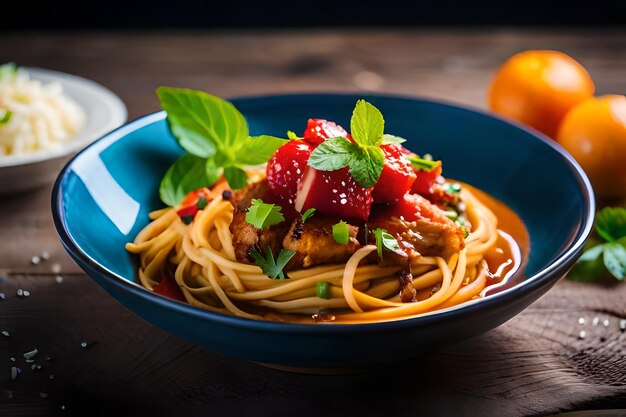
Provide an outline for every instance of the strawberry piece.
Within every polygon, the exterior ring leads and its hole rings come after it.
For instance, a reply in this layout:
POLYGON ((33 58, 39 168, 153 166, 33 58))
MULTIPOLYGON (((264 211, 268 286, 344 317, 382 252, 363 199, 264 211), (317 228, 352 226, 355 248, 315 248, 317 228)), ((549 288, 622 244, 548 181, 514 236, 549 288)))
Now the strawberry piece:
POLYGON ((302 140, 293 140, 288 142, 279 148, 270 159, 267 165, 266 171, 269 187, 273 194, 283 202, 293 205, 296 198, 298 185, 304 173, 310 155, 314 148, 312 144, 302 140))
POLYGON ((353 218, 364 220, 368 219, 373 201, 372 194, 372 188, 364 188, 358 185, 354 179, 349 173, 349 167, 334 171, 320 171, 308 166, 305 172, 297 192, 295 203, 296 211, 303 212, 310 208, 314 208, 322 213, 339 217, 344 219, 353 218))
POLYGON ((373 197, 375 202, 386 203, 392 203, 401 199, 411 188, 416 179, 416 174, 409 160, 405 157, 406 151, 404 147, 398 144, 390 144, 380 146, 385 155, 385 163, 379 179, 373 190, 373 197))
POLYGON ((416 178, 411 188, 411 192, 427 196, 433 194, 434 188, 438 180, 442 173, 442 165, 441 163, 436 167, 430 171, 419 170, 415 169, 416 178))
POLYGON ((309 119, 303 135, 303 139, 315 145, 321 144, 324 140, 339 137, 347 137, 347 132, 340 126, 333 122, 323 119, 309 119))

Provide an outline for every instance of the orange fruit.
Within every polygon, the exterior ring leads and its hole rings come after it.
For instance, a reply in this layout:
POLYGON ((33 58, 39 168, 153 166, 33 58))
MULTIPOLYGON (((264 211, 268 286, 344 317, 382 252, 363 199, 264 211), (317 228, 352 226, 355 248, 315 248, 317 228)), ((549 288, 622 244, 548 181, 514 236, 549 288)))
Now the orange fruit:
POLYGON ((589 177, 596 193, 599 198, 617 198, 626 196, 626 97, 621 95, 608 95, 600 97, 592 97, 579 104, 566 114, 558 131, 556 139, 580 164, 589 177))
POLYGON ((488 93, 488 103, 490 110, 530 126, 554 139, 561 120, 572 107, 593 95, 595 88, 593 81, 584 67, 571 57, 561 52, 545 50, 531 50, 515 54, 501 66, 491 82, 488 93))

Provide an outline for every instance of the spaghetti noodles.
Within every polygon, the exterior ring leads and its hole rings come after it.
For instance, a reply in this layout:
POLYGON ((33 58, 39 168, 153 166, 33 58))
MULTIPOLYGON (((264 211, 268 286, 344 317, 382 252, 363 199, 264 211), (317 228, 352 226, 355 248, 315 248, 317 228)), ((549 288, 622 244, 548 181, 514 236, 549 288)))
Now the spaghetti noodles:
POLYGON ((500 238, 497 217, 467 186, 460 192, 472 230, 465 239, 464 247, 446 258, 439 256, 415 256, 410 259, 409 264, 413 279, 411 283, 419 296, 414 302, 402 302, 399 295, 401 285, 397 276, 401 266, 369 264, 364 260, 378 248, 371 244, 362 246, 344 263, 327 264, 288 271, 288 280, 269 279, 259 266, 238 261, 233 246, 233 237, 229 227, 233 218, 234 206, 219 194, 203 209, 198 212, 190 224, 185 224, 174 208, 159 210, 150 214, 151 221, 126 248, 130 252, 139 255, 139 277, 141 284, 152 290, 163 279, 164 271, 173 270, 173 276, 188 303, 207 310, 254 319, 296 322, 317 321, 339 323, 354 323, 396 320, 459 304, 478 297, 485 287, 494 280, 495 271, 499 274, 498 280, 519 267, 519 260, 500 265, 488 265, 489 252, 517 251, 517 248, 503 248, 512 241, 500 238), (316 296, 316 285, 321 282, 329 283, 329 295, 327 299, 316 296))

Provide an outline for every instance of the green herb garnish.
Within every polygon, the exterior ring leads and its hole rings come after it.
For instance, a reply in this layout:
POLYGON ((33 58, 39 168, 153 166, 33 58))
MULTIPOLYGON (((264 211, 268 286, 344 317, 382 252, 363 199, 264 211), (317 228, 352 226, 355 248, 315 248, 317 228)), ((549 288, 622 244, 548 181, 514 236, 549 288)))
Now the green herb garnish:
POLYGON ((595 222, 595 230, 600 239, 592 240, 583 254, 568 275, 568 279, 584 281, 590 281, 598 279, 610 274, 620 281, 626 279, 626 209, 619 207, 606 207, 597 214, 595 222))
POLYGON ((196 207, 200 210, 203 210, 208 204, 208 202, 204 194, 200 193, 198 197, 198 199, 196 203, 196 207))
POLYGON ((259 199, 253 199, 251 206, 246 214, 246 221, 258 229, 266 229, 276 224, 282 223, 285 219, 281 212, 282 208, 279 206, 272 204, 267 204, 259 199))
POLYGON ((323 281, 316 283, 316 296, 320 298, 327 299, 331 298, 330 297, 330 286, 328 282, 323 281))
POLYGON ((179 145, 189 153, 178 159, 166 174, 161 183, 160 194, 162 201, 171 206, 176 206, 187 193, 201 187, 213 185, 223 173, 232 189, 242 188, 247 182, 247 177, 242 167, 264 164, 271 156, 287 140, 270 136, 250 136, 246 120, 233 104, 220 98, 201 91, 163 87, 159 87, 156 92, 162 107, 166 111, 169 128, 179 145), (194 170, 194 178, 190 179, 181 174, 189 170, 194 170), (198 166, 203 166, 203 172, 199 172, 198 166), (196 158, 184 158, 192 155, 196 158))
POLYGON ((18 71, 18 68, 16 64, 12 62, 10 62, 0 66, 0 80, 4 79, 3 78, 17 75, 18 71))
POLYGON ((274 258, 271 248, 266 245, 266 255, 265 257, 259 252, 255 250, 250 251, 250 255, 265 274, 272 279, 286 279, 283 270, 284 268, 296 252, 291 250, 283 249, 282 248, 276 260, 274 258))
POLYGON ((303 137, 298 137, 296 133, 292 131, 287 131, 287 136, 289 140, 301 140, 302 138, 303 137))
POLYGON ((435 161, 431 159, 423 158, 416 155, 412 155, 407 158, 411 163, 414 169, 429 172, 441 165, 441 161, 435 161))
POLYGON ((364 100, 358 100, 354 109, 350 124, 353 143, 346 138, 340 137, 326 140, 313 151, 308 162, 311 167, 324 171, 334 171, 349 166, 349 172, 358 184, 366 189, 374 186, 380 177, 385 161, 385 157, 380 145, 384 143, 401 143, 402 139, 391 135, 384 135, 384 119, 380 111, 374 106, 364 100))
POLYGON ((383 145, 388 144, 401 144, 407 141, 406 140, 406 139, 393 135, 388 134, 384 134, 382 139, 382 143, 383 145))
POLYGON ((301 217, 302 223, 306 222, 306 220, 312 216, 316 211, 316 209, 314 208, 310 208, 305 211, 305 212, 301 214, 301 217))
POLYGON ((457 194, 461 192, 461 185, 457 183, 450 183, 448 187, 448 192, 453 194, 457 194))
POLYGON ((389 233, 386 230, 379 228, 376 229, 371 232, 375 235, 376 240, 376 244, 378 256, 383 260, 383 248, 393 252, 399 252, 400 248, 397 240, 389 233))
POLYGON ((335 241, 340 244, 347 244, 349 241, 349 227, 345 221, 340 221, 340 222, 332 226, 332 234, 335 241))
POLYGON ((4 110, 0 109, 0 125, 3 124, 7 124, 11 119, 13 115, 13 113, 9 110, 4 110))

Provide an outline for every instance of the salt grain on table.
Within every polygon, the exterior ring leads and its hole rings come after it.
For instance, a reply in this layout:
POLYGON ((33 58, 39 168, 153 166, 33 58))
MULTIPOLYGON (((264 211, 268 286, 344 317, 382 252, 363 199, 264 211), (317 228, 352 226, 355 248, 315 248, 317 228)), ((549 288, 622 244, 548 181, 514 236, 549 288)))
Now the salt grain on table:
POLYGON ((586 332, 583 330, 582 329, 579 333, 578 338, 580 339, 584 339, 586 336, 586 332))
POLYGON ((65 280, 64 279, 62 276, 58 275, 55 278, 57 283, 61 283, 65 280))
POLYGON ((52 273, 57 274, 59 274, 60 273, 62 269, 60 264, 58 263, 54 263, 51 268, 52 273))
POLYGON ((40 256, 36 255, 31 258, 31 263, 34 265, 38 265, 41 261, 41 260, 40 256))

